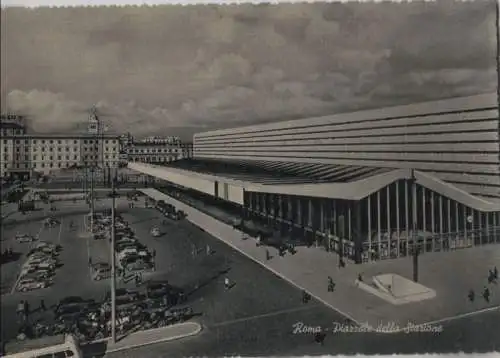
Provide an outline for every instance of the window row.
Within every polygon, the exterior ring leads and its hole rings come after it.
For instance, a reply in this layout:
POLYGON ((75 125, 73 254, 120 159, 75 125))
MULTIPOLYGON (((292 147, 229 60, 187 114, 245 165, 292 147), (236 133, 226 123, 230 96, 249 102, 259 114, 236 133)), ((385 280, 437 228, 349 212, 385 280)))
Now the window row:
POLYGON ((131 154, 136 153, 179 153, 180 151, 180 149, 130 149, 127 151, 131 154))
MULTIPOLYGON (((67 139, 63 140, 47 140, 43 139, 39 140, 35 139, 31 139, 31 144, 34 145, 41 143, 42 144, 55 144, 53 143, 62 144, 78 144, 80 140, 76 139, 71 140, 67 139)), ((97 140, 83 140, 84 145, 85 144, 97 144, 101 141, 97 140)), ((22 141, 25 144, 29 144, 30 140, 28 139, 20 140, 22 139, 16 139, 15 142, 17 144, 21 144, 22 141)), ((115 139, 111 140, 107 139, 103 143, 110 144, 117 144, 117 140, 115 139)), ((5 139, 4 140, 4 144, 8 144, 9 140, 5 139)))

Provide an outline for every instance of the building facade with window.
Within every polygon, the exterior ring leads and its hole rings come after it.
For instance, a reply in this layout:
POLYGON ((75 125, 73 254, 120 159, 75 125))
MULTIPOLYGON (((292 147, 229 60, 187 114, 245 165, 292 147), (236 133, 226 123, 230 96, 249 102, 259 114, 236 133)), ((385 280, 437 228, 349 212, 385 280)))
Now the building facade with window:
POLYGON ((49 134, 23 134, 25 135, 1 136, 1 177, 9 176, 23 178, 32 177, 35 173, 45 174, 61 169, 75 167, 95 167, 102 168, 109 167, 113 168, 118 166, 119 158, 119 139, 117 135, 103 135, 97 136, 89 134, 78 134, 74 135, 64 134, 59 135, 49 134))
POLYGON ((126 155, 127 161, 133 162, 154 163, 158 164, 171 162, 190 157, 192 154, 192 144, 186 143, 182 143, 178 137, 168 137, 166 138, 150 137, 142 140, 127 139, 127 144, 123 146, 123 153, 126 155))
POLYGON ((135 163, 128 164, 131 169, 221 200, 239 208, 242 216, 246 215, 266 221, 273 227, 278 227, 283 236, 315 241, 328 250, 357 263, 408 256, 418 253, 453 250, 482 245, 500 243, 500 167, 499 106, 497 93, 480 95, 388 108, 205 132, 194 135, 194 160, 176 163, 166 167, 135 163))

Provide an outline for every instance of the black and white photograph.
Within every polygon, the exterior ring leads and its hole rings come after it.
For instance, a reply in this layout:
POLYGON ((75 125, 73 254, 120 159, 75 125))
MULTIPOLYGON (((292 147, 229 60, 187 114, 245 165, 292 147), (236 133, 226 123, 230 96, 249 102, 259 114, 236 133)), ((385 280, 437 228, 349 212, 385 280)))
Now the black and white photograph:
POLYGON ((9 0, 1 8, 1 85, 0 152, 1 356, 8 358, 84 358, 283 357, 353 355, 500 353, 500 56, 499 5, 496 0, 458 1, 267 3, 111 6, 41 6, 9 0))

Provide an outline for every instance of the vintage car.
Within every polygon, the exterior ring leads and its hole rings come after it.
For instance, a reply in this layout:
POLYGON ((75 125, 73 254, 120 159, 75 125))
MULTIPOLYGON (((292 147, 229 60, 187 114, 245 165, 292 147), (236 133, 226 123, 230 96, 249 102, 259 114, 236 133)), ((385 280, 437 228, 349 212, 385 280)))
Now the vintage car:
POLYGON ((53 228, 57 226, 60 222, 57 218, 53 217, 49 217, 44 220, 44 226, 47 228, 53 228))
POLYGON ((30 278, 26 278, 28 279, 23 279, 18 283, 17 290, 23 292, 44 288, 48 287, 49 283, 48 280, 36 279, 30 278))
POLYGON ((153 227, 150 232, 153 237, 159 237, 161 236, 161 232, 159 228, 157 227, 153 227))
POLYGON ((15 238, 19 243, 33 242, 37 240, 36 239, 34 236, 27 234, 17 234, 15 238))
POLYGON ((92 266, 92 279, 96 281, 98 281, 111 277, 111 267, 109 264, 105 263, 97 263, 92 266))

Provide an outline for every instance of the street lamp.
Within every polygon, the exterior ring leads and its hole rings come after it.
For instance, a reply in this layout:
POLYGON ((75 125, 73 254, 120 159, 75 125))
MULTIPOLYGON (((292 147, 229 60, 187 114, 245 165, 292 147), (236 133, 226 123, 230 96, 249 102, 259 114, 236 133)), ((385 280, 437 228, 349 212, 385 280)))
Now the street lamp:
POLYGON ((412 191, 412 226, 411 230, 412 234, 412 245, 413 251, 412 249, 413 271, 413 281, 418 283, 419 258, 420 250, 418 246, 418 238, 416 233, 417 227, 417 201, 416 184, 416 180, 415 176, 414 169, 411 169, 411 176, 410 180, 412 191))
POLYGON ((111 332, 112 342, 116 344, 116 273, 115 266, 116 268, 115 257, 115 238, 116 216, 116 200, 117 194, 115 190, 115 180, 113 179, 111 183, 112 184, 111 199, 112 197, 111 216, 111 242, 110 246, 111 264, 111 332))

